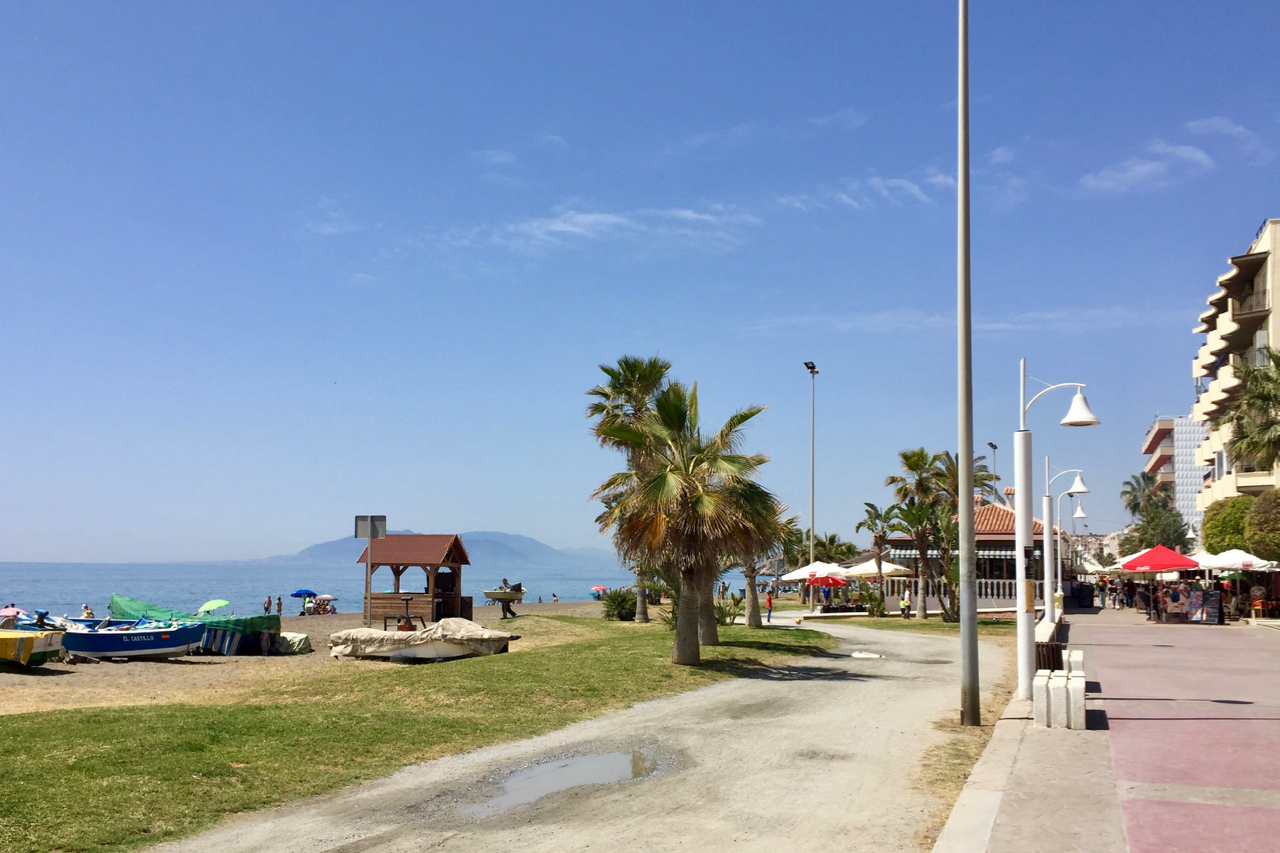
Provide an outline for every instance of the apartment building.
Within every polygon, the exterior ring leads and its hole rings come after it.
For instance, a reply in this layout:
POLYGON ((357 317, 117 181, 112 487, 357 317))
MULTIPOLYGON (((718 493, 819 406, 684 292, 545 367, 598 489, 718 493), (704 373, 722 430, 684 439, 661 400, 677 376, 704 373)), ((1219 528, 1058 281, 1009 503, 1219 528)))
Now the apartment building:
POLYGON ((1194 464, 1207 467, 1195 502, 1199 513, 1217 500, 1242 494, 1257 494, 1278 485, 1274 470, 1260 471, 1246 465, 1233 465, 1227 455, 1228 430, 1212 428, 1211 420, 1224 412, 1242 389, 1238 370, 1242 364, 1266 364, 1270 341, 1272 310, 1270 295, 1280 283, 1270 258, 1280 239, 1280 219, 1269 219, 1263 223, 1245 254, 1228 259, 1233 269, 1217 278, 1217 287, 1207 300, 1209 308, 1199 316, 1200 324, 1193 332, 1207 336, 1192 364, 1197 396, 1190 418, 1206 427, 1206 434, 1194 453, 1194 464))
POLYGON ((1143 471, 1155 474, 1159 483, 1168 485, 1174 497, 1175 507, 1198 538, 1203 511, 1198 505, 1198 498, 1203 488, 1208 466, 1198 464, 1196 460, 1197 452, 1208 436, 1207 425, 1188 416, 1157 417, 1144 440, 1141 452, 1148 457, 1143 471))

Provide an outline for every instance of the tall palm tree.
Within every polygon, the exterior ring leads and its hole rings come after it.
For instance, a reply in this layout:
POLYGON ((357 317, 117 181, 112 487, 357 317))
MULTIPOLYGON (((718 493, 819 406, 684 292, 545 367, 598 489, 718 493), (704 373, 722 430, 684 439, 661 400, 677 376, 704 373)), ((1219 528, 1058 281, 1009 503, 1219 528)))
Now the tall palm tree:
POLYGON ((899 532, 910 538, 917 550, 918 560, 918 577, 922 580, 915 604, 917 618, 922 619, 928 618, 925 604, 928 582, 933 580, 932 566, 929 561, 928 552, 934 541, 934 506, 929 503, 919 502, 898 503, 888 510, 893 515, 888 528, 890 532, 899 532))
MULTIPOLYGON (((602 446, 615 448, 630 452, 627 448, 621 447, 601 430, 606 428, 632 425, 652 411, 653 401, 667 383, 667 376, 672 365, 669 361, 656 356, 645 358, 627 355, 620 358, 616 366, 600 365, 600 370, 605 374, 607 381, 589 390, 586 394, 593 399, 587 408, 587 417, 597 419, 592 431, 602 446)), ((648 566, 635 566, 637 599, 636 622, 647 623, 649 619, 647 600, 646 578, 651 572, 648 566)))
MULTIPOLYGON (((884 580, 882 564, 882 560, 887 548, 887 542, 890 532, 890 525, 893 520, 892 509, 883 510, 871 502, 865 502, 865 517, 855 525, 855 532, 868 531, 871 535, 871 547, 877 571, 877 587, 883 603, 884 599, 884 580)), ((880 615, 884 615, 884 608, 880 615)))
POLYGON ((1242 365, 1237 372, 1243 383, 1240 392, 1228 406, 1226 411, 1213 421, 1216 427, 1230 427, 1231 437, 1228 443, 1229 454, 1234 464, 1247 464, 1261 470, 1272 470, 1280 459, 1280 350, 1267 350, 1268 360, 1265 365, 1242 365))
POLYGON ((696 665, 700 662, 699 615, 724 555, 749 556, 765 549, 767 540, 777 536, 776 523, 781 503, 753 479, 768 457, 740 453, 745 424, 761 412, 764 407, 750 407, 733 414, 715 434, 705 434, 699 420, 697 389, 673 381, 655 397, 652 412, 633 423, 602 427, 600 432, 627 452, 628 469, 611 476, 593 493, 605 506, 597 521, 602 532, 611 532, 617 552, 632 563, 658 566, 679 578, 680 598, 672 657, 674 664, 696 665))
POLYGON ((1151 509, 1157 507, 1166 509, 1172 507, 1172 496, 1164 483, 1160 483, 1156 474, 1148 472, 1141 472, 1125 481, 1121 493, 1122 502, 1126 510, 1135 518, 1145 514, 1151 509))
MULTIPOLYGON (((949 451, 937 455, 933 470, 933 478, 934 488, 940 497, 956 506, 959 495, 959 468, 956 456, 949 451)), ((974 489, 982 497, 993 500, 998 498, 999 493, 995 484, 1000 479, 984 464, 985 456, 975 455, 973 465, 974 489)))
MULTIPOLYGON (((857 556, 858 550, 854 543, 843 541, 837 533, 817 535, 814 539, 814 545, 813 552, 815 561, 837 563, 857 556)), ((803 532, 802 549, 806 559, 809 551, 809 530, 803 532)))
POLYGON ((884 485, 894 487, 895 499, 900 503, 933 503, 938 491, 937 468, 942 455, 929 453, 924 447, 899 451, 899 457, 904 474, 888 476, 884 485))

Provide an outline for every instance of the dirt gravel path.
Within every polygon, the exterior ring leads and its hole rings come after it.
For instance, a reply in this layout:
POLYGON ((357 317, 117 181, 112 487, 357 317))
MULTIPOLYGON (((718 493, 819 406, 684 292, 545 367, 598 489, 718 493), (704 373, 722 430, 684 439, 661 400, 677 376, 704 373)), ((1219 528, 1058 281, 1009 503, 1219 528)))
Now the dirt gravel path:
MULTIPOLYGON (((789 851, 915 851, 940 802, 913 787, 913 776, 930 749, 945 740, 932 721, 954 714, 958 696, 958 645, 955 639, 837 625, 820 626, 843 641, 836 652, 775 669, 759 677, 737 680, 640 705, 541 736, 410 767, 391 776, 319 798, 238 817, 195 838, 152 848, 159 853, 218 853, 310 850, 331 853, 396 853, 428 849, 448 851, 566 851, 620 846, 640 851, 785 849, 789 851), (507 774, 548 761, 614 752, 632 753, 650 774, 629 781, 573 787, 497 814, 474 816, 466 811, 502 792, 507 774), (854 657, 859 651, 884 657, 854 657)), ((990 690, 1004 669, 1002 649, 983 643, 984 690, 990 690)))

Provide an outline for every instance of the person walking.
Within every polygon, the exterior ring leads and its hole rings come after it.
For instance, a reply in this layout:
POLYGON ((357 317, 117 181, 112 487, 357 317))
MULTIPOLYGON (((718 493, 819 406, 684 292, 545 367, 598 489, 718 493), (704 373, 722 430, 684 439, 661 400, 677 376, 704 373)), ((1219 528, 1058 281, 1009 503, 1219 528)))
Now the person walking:
POLYGON ((277 616, 281 616, 283 606, 281 597, 277 597, 275 607, 277 616))
MULTIPOLYGON (((501 600, 502 614, 502 620, 509 617, 513 618, 517 615, 512 608, 510 602, 504 598, 501 600)), ((499 588, 501 590, 510 590, 510 585, 507 578, 503 578, 499 588)))
POLYGON ((900 601, 901 618, 905 619, 909 618, 911 603, 911 595, 910 590, 905 584, 900 601))
POLYGON ((268 595, 264 601, 263 605, 264 607, 264 615, 270 615, 272 603, 272 598, 268 595))
POLYGON ((765 603, 766 607, 766 622, 771 624, 771 615, 773 607, 773 594, 771 589, 766 594, 766 599, 765 603))

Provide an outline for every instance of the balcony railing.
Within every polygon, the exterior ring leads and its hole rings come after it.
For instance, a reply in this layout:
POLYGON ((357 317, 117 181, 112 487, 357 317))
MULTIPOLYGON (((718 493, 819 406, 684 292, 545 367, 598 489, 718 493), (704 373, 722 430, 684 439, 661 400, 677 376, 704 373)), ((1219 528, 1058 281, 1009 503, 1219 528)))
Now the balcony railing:
POLYGON ((1236 301, 1235 314, 1250 314, 1269 310, 1269 289, 1259 289, 1242 295, 1236 301))

